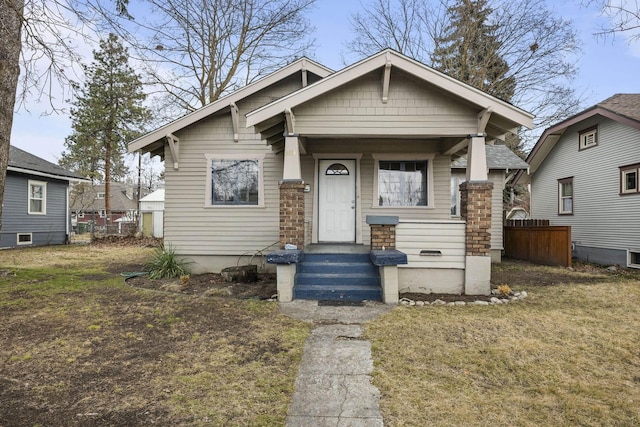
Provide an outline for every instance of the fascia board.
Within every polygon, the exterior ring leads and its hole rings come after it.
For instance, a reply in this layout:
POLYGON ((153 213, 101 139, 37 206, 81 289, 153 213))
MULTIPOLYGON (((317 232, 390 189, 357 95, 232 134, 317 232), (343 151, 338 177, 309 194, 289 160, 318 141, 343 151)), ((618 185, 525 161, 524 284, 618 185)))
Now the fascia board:
POLYGON ((8 166, 6 171, 9 171, 26 174, 43 177, 54 179, 67 181, 72 182, 86 182, 88 183, 93 182, 89 179, 58 175, 46 173, 28 169, 21 168, 13 166, 8 166))

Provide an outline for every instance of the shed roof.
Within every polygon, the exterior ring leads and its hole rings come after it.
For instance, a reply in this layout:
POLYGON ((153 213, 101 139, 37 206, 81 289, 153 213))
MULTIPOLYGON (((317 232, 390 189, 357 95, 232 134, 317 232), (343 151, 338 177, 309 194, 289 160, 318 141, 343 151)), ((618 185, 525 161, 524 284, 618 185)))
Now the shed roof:
MULTIPOLYGON (((486 148, 487 168, 494 170, 519 170, 528 169, 529 165, 512 151, 510 148, 504 145, 487 145, 486 148)), ((466 169, 467 163, 466 154, 452 162, 452 168, 457 169, 466 169)))
POLYGON ((140 199, 140 202, 164 202, 165 198, 165 188, 160 188, 162 189, 158 189, 151 193, 140 199))

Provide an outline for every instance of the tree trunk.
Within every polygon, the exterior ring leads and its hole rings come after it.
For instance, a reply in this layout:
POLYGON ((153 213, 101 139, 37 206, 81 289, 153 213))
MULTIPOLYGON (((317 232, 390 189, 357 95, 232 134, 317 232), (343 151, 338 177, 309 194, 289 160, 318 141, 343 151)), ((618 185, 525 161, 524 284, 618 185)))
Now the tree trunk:
POLYGON ((21 47, 21 31, 24 6, 24 0, 0 0, 0 16, 2 20, 0 27, 0 80, 0 230, 2 226, 2 210, 7 169, 9 158, 10 136, 11 134, 18 79, 20 73, 19 62, 21 47))
POLYGON ((110 215, 111 211, 110 200, 110 172, 111 164, 110 166, 111 152, 111 144, 108 140, 105 145, 105 216, 106 234, 108 234, 110 222, 110 215))

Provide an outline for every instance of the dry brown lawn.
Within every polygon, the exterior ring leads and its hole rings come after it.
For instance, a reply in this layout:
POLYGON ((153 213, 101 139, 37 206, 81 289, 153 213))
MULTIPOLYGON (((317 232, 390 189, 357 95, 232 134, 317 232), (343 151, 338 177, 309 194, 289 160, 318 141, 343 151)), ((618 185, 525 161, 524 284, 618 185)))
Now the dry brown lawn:
POLYGON ((382 393, 381 405, 386 426, 640 426, 640 276, 635 272, 612 272, 590 266, 578 266, 575 271, 517 263, 506 263, 496 267, 494 273, 497 283, 506 283, 516 290, 527 290, 529 298, 509 306, 428 307, 400 307, 367 326, 367 335, 372 341, 375 364, 374 381, 382 393))
POLYGON ((309 326, 280 315, 275 303, 227 298, 203 297, 138 289, 125 284, 119 272, 140 270, 151 254, 151 249, 132 246, 74 245, 0 251, 0 426, 102 426, 283 425, 304 341, 310 330, 309 326))

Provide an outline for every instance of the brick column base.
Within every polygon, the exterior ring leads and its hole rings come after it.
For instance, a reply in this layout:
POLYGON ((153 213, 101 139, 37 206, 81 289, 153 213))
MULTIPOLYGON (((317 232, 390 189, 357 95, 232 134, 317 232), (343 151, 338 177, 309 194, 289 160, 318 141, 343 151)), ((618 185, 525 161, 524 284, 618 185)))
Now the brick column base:
POLYGON ((461 218, 466 221, 466 256, 491 256, 491 220, 493 183, 488 181, 467 181, 460 184, 461 200, 461 218))
POLYGON ((389 224, 370 224, 371 240, 371 250, 382 250, 383 248, 388 249, 395 249, 396 241, 395 229, 395 225, 389 224))
POLYGON ((296 245, 300 249, 304 249, 304 212, 305 208, 304 193, 304 189, 305 185, 303 181, 282 181, 280 184, 280 229, 279 236, 281 249, 288 243, 296 245))

